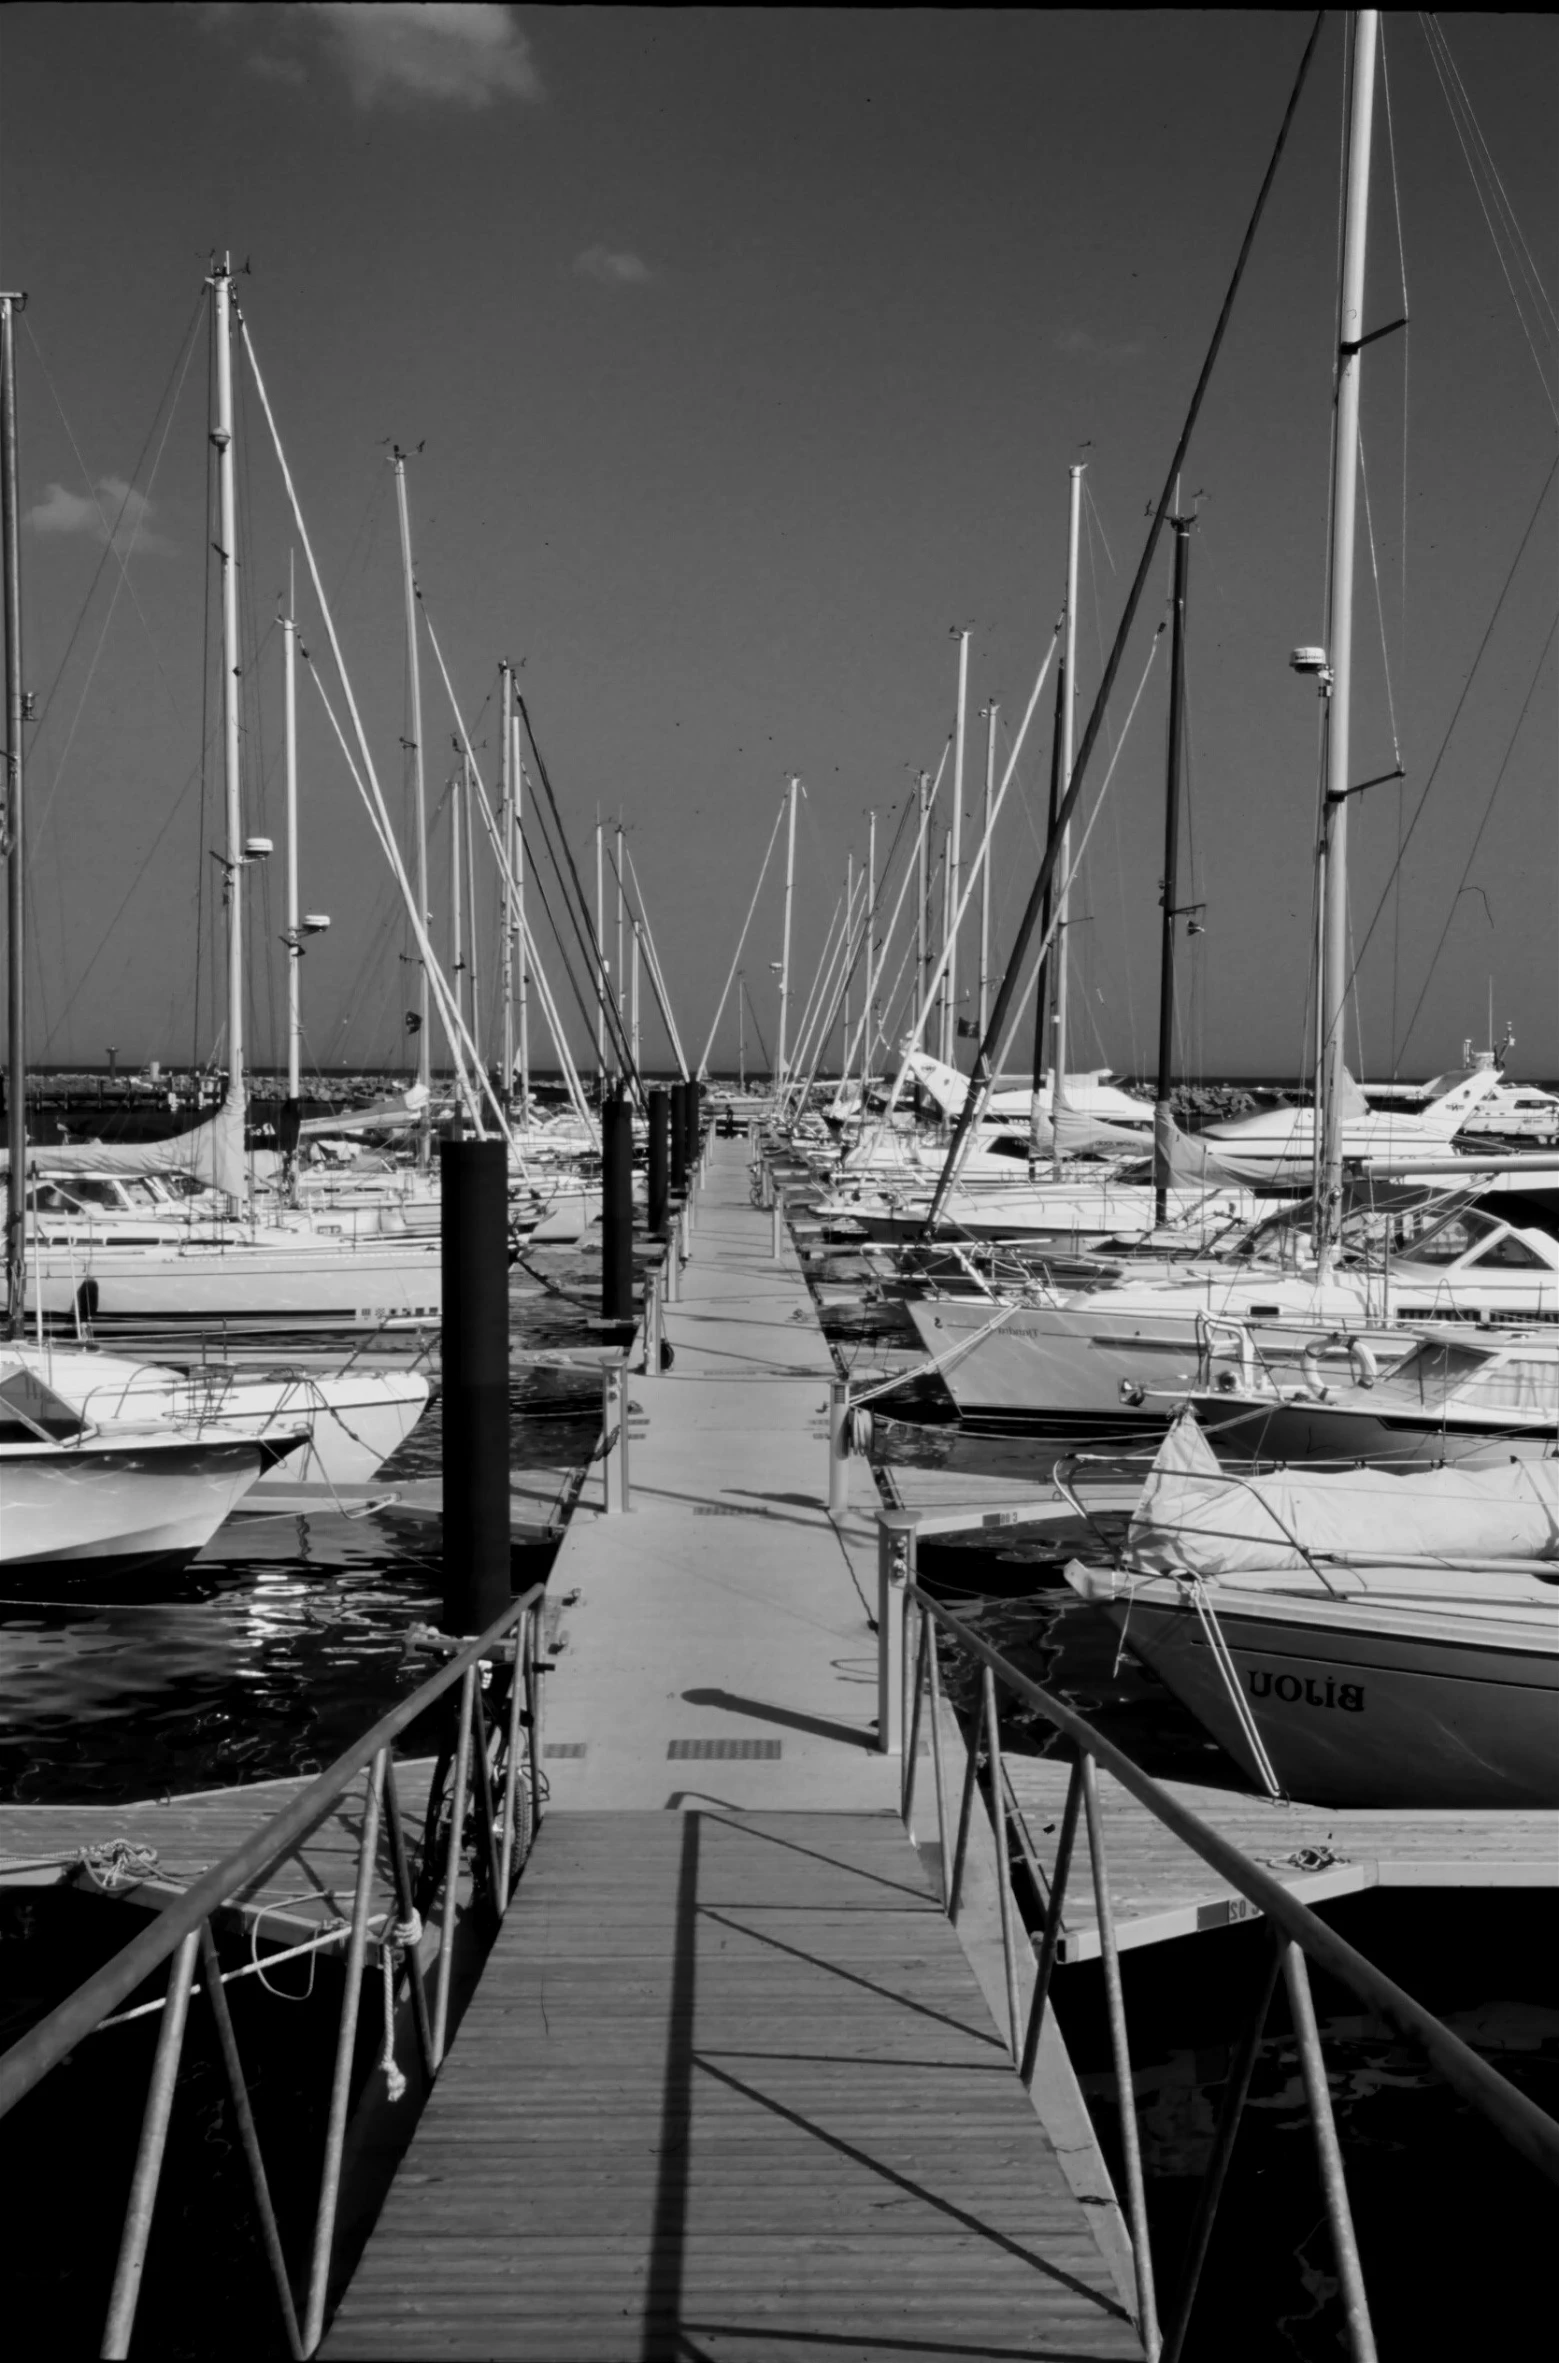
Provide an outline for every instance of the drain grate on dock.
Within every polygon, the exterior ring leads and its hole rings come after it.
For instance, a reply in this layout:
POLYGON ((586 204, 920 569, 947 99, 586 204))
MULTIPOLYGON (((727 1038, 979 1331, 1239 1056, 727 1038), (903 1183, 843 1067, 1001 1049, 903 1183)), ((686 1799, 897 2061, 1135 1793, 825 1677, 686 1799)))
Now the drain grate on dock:
POLYGON ((768 1518, 772 1513, 764 1507, 720 1504, 716 1505, 696 1505, 692 1515, 703 1517, 768 1518))
POLYGON ((669 1741, 667 1751, 667 1760, 775 1760, 781 1757, 782 1741, 769 1739, 725 1738, 688 1738, 669 1741))
POLYGON ((544 1742, 543 1752, 544 1758, 561 1758, 580 1759, 586 1756, 588 1743, 575 1741, 544 1742))

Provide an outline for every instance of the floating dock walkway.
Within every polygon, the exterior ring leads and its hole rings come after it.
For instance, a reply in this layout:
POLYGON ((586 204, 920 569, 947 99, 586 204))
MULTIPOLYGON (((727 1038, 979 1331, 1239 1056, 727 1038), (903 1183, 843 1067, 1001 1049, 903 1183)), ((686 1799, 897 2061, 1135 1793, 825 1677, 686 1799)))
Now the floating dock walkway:
POLYGON ((1142 2352, 1098 2238, 1014 2069, 974 1968, 897 1816, 898 1767, 876 1751, 875 1551, 867 1517, 836 1529, 822 1509, 829 1358, 792 1251, 772 1260, 770 1218, 749 1204, 745 1150, 713 1144, 680 1302, 666 1311, 671 1370, 630 1382, 631 1512, 601 1515, 597 1478, 576 1511, 549 1587, 567 1603, 545 1719, 550 1808, 524 1879, 322 2352, 330 2357, 521 2357, 604 2363, 955 2355, 1135 2356, 1142 2352))

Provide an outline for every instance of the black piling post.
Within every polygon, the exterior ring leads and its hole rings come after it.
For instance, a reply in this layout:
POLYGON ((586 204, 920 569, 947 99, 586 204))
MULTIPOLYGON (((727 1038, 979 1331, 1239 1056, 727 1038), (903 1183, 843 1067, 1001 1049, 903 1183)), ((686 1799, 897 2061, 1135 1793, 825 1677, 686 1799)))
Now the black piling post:
POLYGON ((616 1097, 602 1108, 603 1173, 601 1315, 607 1321, 630 1321, 633 1317, 632 1191, 632 1115, 628 1100, 616 1097))
POLYGON ((671 1189, 674 1194, 685 1195, 688 1184, 688 1159, 687 1086, 680 1082, 673 1085, 670 1096, 670 1123, 671 1189))
POLYGON ((651 1236, 658 1236, 665 1230, 668 1213, 668 1195, 670 1183, 670 1101, 668 1093, 662 1087, 649 1091, 648 1098, 649 1138, 648 1147, 648 1228, 651 1236))
POLYGON ((511 1597, 508 1410, 509 1346, 507 1147, 502 1141, 446 1139, 440 1143, 442 1275, 443 1625, 448 1633, 465 1636, 482 1631, 502 1614, 511 1597))

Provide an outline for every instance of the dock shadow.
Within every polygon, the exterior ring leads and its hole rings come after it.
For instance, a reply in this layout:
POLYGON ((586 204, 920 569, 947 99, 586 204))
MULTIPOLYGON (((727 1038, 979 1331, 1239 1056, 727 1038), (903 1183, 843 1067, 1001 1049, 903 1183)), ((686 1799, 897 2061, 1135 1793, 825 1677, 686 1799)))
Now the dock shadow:
POLYGON ((876 1753, 875 1733, 844 1723, 807 1715, 751 1699, 718 1687, 695 1687, 680 1694, 686 1702, 698 1706, 709 1706, 825 1739, 872 1753, 876 1753))

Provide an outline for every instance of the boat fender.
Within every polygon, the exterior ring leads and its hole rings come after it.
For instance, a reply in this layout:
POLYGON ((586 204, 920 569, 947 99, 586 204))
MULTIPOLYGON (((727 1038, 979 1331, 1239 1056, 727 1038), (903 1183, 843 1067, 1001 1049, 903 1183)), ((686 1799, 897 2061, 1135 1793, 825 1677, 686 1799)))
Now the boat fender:
POLYGON ((1355 1385, 1362 1389, 1373 1388, 1379 1375, 1377 1360, 1371 1348, 1363 1339, 1354 1338, 1349 1341, 1349 1359, 1350 1369, 1355 1385))

